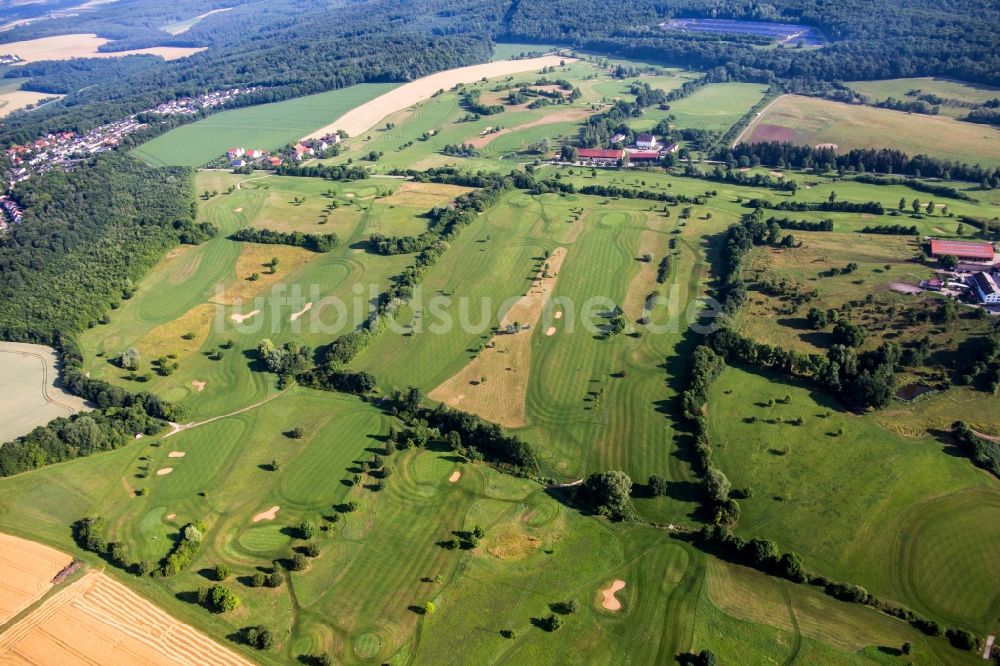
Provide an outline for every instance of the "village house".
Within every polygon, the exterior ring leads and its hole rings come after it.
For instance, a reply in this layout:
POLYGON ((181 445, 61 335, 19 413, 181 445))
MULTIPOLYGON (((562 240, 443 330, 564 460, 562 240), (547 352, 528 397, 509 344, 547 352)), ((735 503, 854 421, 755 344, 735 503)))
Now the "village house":
POLYGON ((643 150, 650 150, 655 149, 657 145, 657 138, 651 134, 645 133, 641 133, 636 136, 636 147, 643 150))
POLYGON ((672 142, 667 145, 663 152, 668 153, 677 153, 679 149, 679 144, 676 142, 672 142))
POLYGON ((307 156, 312 156, 315 154, 315 150, 310 146, 305 145, 301 142, 295 144, 293 148, 297 159, 303 159, 307 156))
POLYGON ((629 161, 635 163, 646 163, 655 162, 660 159, 660 155, 659 151, 653 150, 629 150, 627 154, 629 161))
POLYGON ((969 285, 976 293, 982 303, 988 305, 993 305, 1000 304, 1000 288, 995 277, 989 273, 984 271, 971 274, 969 278, 969 285))

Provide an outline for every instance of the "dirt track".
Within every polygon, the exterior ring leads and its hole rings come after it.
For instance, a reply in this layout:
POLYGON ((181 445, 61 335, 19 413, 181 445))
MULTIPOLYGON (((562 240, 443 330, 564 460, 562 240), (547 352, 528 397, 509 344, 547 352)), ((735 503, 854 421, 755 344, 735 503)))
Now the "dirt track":
POLYGON ((440 89, 448 90, 458 84, 476 82, 484 77, 491 78, 535 70, 548 66, 559 66, 560 61, 570 62, 574 59, 555 56, 545 56, 529 59, 491 62, 448 70, 430 75, 403 85, 349 111, 331 123, 311 133, 307 138, 318 138, 338 130, 346 131, 350 137, 361 135, 377 125, 384 118, 390 114, 400 111, 429 98, 440 89))

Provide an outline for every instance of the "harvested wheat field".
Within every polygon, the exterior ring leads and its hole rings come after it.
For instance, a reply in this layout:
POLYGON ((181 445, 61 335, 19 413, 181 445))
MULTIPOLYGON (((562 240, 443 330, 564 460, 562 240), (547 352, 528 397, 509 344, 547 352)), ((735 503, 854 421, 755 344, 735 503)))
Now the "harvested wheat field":
POLYGON ((382 199, 381 203, 388 205, 409 206, 424 209, 447 203, 459 196, 472 190, 473 188, 447 184, 411 182, 405 182, 391 195, 382 199))
POLYGON ((41 93, 30 91, 17 90, 0 94, 0 119, 16 111, 31 105, 37 104, 40 100, 50 98, 62 98, 64 95, 55 95, 48 93, 41 93))
POLYGON ((142 54, 161 56, 166 60, 173 60, 189 56, 204 50, 206 48, 172 47, 156 47, 123 51, 101 52, 97 49, 110 41, 93 34, 69 34, 9 43, 3 46, 4 53, 16 54, 26 63, 47 60, 68 60, 76 58, 106 58, 142 54))
POLYGON ((6 622, 40 598, 52 587, 52 580, 61 570, 72 562, 72 557, 45 545, 0 533, 0 625, 6 622))
POLYGON ((561 61, 571 62, 575 59, 553 56, 544 56, 536 58, 492 62, 442 71, 403 85, 349 111, 333 122, 313 132, 308 138, 317 138, 339 130, 345 131, 351 137, 358 136, 376 126, 382 118, 430 98, 433 94, 442 89, 447 90, 458 84, 472 83, 484 79, 537 70, 546 67, 558 67, 561 61))
POLYGON ((88 408, 84 399, 67 392, 58 386, 57 356, 53 348, 41 345, 2 341, 0 345, 0 394, 5 398, 0 404, 0 443, 25 434, 57 417, 67 417, 88 408))
POLYGON ((0 635, 0 662, 7 664, 247 664, 251 663, 185 624, 181 623, 121 584, 98 572, 91 572, 45 602, 25 618, 0 635))
POLYGON ((472 412, 507 427, 523 427, 526 423, 525 395, 527 390, 531 355, 531 340, 533 331, 554 288, 567 249, 559 247, 553 252, 547 261, 548 271, 542 270, 532 282, 528 292, 507 311, 500 323, 500 331, 517 323, 522 327, 517 333, 498 333, 483 351, 456 374, 430 392, 429 397, 465 411, 472 412))

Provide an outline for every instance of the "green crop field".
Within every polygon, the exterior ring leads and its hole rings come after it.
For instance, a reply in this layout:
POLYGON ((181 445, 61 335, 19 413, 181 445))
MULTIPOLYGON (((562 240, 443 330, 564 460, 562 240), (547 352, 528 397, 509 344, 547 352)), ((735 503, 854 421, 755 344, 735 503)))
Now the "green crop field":
POLYGON ((945 100, 940 106, 940 113, 954 117, 961 117, 968 114, 969 109, 961 105, 982 103, 1000 97, 1000 88, 968 83, 950 79, 926 77, 883 80, 846 82, 846 85, 856 92, 867 96, 873 101, 882 101, 890 97, 904 101, 917 99, 919 95, 934 95, 945 100), (908 95, 912 92, 917 95, 908 95))
POLYGON ((269 151, 299 139, 337 118, 348 110, 366 102, 394 88, 397 84, 360 84, 346 88, 271 104, 249 107, 218 113, 199 121, 176 128, 134 150, 134 154, 153 165, 200 166, 224 154, 228 148, 237 146, 269 151))
POLYGON ((926 154, 967 163, 994 166, 1000 164, 1000 130, 987 125, 959 122, 950 117, 915 114, 794 95, 783 95, 749 126, 741 139, 746 142, 783 141, 806 145, 833 144, 842 152, 855 148, 894 147, 911 155, 926 154))
POLYGON ((709 84, 688 97, 671 104, 670 113, 676 117, 676 123, 679 127, 714 130, 724 132, 745 114, 764 96, 767 88, 761 85, 739 83, 709 84))
POLYGON ((533 53, 547 53, 555 50, 561 47, 556 45, 546 44, 506 43, 498 43, 494 45, 493 60, 505 60, 533 53))

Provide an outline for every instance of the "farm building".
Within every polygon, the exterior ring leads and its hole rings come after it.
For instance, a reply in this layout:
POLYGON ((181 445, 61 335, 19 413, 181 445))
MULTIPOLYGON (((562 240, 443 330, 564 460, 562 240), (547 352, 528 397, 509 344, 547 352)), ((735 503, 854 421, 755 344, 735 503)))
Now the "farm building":
POLYGON ((679 144, 676 142, 672 142, 666 146, 664 152, 669 153, 677 153, 679 149, 679 144))
POLYGON ((660 156, 659 151, 653 150, 634 150, 628 152, 628 157, 631 162, 647 162, 659 160, 660 156))
POLYGON ((994 276, 986 272, 978 272, 973 274, 969 279, 969 284, 975 291, 982 303, 987 304, 1000 304, 1000 289, 994 276))
POLYGON ((648 150, 656 147, 657 143, 656 137, 654 135, 646 133, 641 133, 636 136, 636 147, 640 149, 644 149, 648 150))
POLYGON ((598 165, 616 165, 622 160, 625 154, 623 150, 599 149, 579 149, 578 156, 581 162, 590 163, 598 165))
POLYGON ((931 255, 935 257, 954 256, 961 260, 980 261, 992 261, 994 257, 994 251, 991 243, 983 241, 958 241, 931 239, 931 255))

